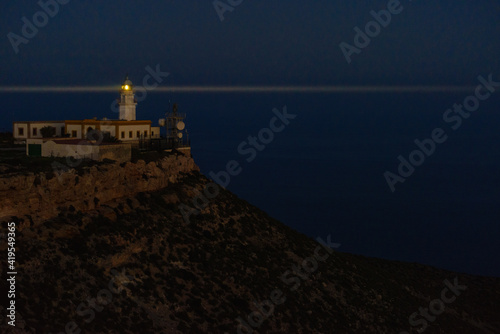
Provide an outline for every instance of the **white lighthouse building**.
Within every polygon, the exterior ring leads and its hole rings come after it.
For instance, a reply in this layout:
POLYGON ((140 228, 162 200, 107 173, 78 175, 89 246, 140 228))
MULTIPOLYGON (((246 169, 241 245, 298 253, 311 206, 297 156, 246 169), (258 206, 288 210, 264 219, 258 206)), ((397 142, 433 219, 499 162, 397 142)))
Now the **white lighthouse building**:
POLYGON ((61 137, 77 139, 86 139, 90 131, 97 130, 107 134, 125 143, 138 144, 140 140, 147 140, 160 137, 160 128, 153 126, 151 120, 136 120, 136 110, 137 102, 134 95, 135 94, 134 87, 127 75, 119 91, 120 95, 118 102, 119 112, 118 119, 111 119, 105 118, 99 119, 96 117, 90 119, 78 120, 48 121, 39 121, 13 122, 13 134, 15 141, 21 143, 31 139, 43 139, 42 130, 45 127, 51 127, 55 129, 55 137, 61 137))
POLYGON ((119 120, 134 121, 136 120, 136 109, 137 101, 135 100, 134 93, 133 84, 129 79, 127 75, 123 84, 121 88, 120 94, 119 109, 119 120))

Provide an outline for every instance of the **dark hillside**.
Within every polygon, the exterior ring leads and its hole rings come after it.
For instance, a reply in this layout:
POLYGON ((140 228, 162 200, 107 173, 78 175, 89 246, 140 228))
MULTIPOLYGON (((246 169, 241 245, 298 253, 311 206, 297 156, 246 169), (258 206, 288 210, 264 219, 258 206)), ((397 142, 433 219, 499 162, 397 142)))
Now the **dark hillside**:
MULTIPOLYGON (((160 191, 139 194, 133 198, 116 200, 87 213, 66 211, 41 225, 26 228, 17 235, 18 276, 17 281, 19 318, 14 333, 80 333, 126 333, 307 333, 415 333, 427 322, 426 333, 499 333, 500 279, 458 274, 425 266, 356 256, 323 247, 318 242, 292 230, 226 190, 222 190, 199 215, 191 215, 189 224, 184 223, 178 204, 192 205, 193 197, 202 191, 208 179, 194 171, 181 181, 160 191), (436 308, 445 304, 445 311, 426 322, 420 314, 414 318, 414 327, 409 322, 409 316, 428 306, 436 308), (455 294, 449 289, 442 296, 446 281, 466 287, 455 294), (454 300, 444 304, 433 300, 442 298, 454 300), (244 319, 246 328, 239 327, 238 319, 244 319)), ((6 333, 6 324, 2 323, 0 331, 6 333)), ((339 241, 332 234, 330 242, 339 241)), ((330 236, 320 236, 325 242, 330 236)))

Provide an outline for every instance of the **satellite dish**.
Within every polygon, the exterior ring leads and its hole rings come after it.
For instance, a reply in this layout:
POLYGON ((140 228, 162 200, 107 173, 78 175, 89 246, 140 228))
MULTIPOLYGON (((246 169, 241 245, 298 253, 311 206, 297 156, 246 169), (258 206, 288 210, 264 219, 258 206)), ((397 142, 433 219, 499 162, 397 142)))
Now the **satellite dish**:
POLYGON ((165 119, 159 119, 158 122, 160 126, 165 126, 165 119))
POLYGON ((178 130, 182 131, 183 130, 185 129, 185 123, 181 121, 179 121, 176 126, 178 130))
POLYGON ((180 140, 183 136, 183 133, 178 133, 178 135, 177 135, 180 140))

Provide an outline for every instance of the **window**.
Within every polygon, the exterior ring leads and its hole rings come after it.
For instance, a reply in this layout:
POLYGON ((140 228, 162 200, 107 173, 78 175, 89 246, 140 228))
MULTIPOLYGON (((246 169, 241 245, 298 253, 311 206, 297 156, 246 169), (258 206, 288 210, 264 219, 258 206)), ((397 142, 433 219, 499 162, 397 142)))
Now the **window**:
POLYGON ((148 132, 146 129, 144 132, 144 138, 147 138, 148 136, 148 132))
POLYGON ((153 138, 154 134, 154 131, 151 131, 151 135, 153 138))
POLYGON ((73 129, 72 134, 71 136, 76 138, 77 136, 77 132, 78 131, 74 130, 73 129))
POLYGON ((125 137, 125 133, 123 130, 121 133, 121 138, 124 139, 125 137))
POLYGON ((18 134, 19 136, 23 136, 24 134, 24 128, 18 128, 18 134))
POLYGON ((140 136, 140 131, 137 131, 137 138, 140 138, 141 134, 140 136))
POLYGON ((61 136, 64 136, 65 134, 65 127, 61 127, 61 136))
POLYGON ((132 138, 133 136, 133 132, 131 131, 129 131, 129 138, 132 138))
POLYGON ((37 136, 37 132, 38 134, 37 129, 38 128, 33 128, 33 132, 32 130, 33 134, 33 136, 37 136))

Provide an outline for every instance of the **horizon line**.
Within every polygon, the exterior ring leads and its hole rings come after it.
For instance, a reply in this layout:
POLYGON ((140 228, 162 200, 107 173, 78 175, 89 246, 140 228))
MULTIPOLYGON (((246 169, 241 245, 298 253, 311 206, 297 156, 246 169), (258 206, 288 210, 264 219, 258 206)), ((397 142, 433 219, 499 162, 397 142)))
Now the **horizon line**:
MULTIPOLYGON (((304 86, 306 85, 295 86, 291 85, 287 86, 272 85, 264 86, 251 85, 241 86, 216 85, 210 86, 189 86, 166 86, 146 89, 147 92, 195 93, 291 93, 390 93, 418 93, 461 92, 469 92, 473 91, 475 87, 471 86, 428 86, 421 85, 413 86, 378 86, 370 85, 362 86, 358 85, 354 86, 304 86)), ((91 93, 115 93, 120 91, 120 86, 114 85, 112 86, 0 86, 0 93, 82 93, 86 92, 91 93)), ((135 86, 136 90, 142 88, 139 86, 135 86)))

